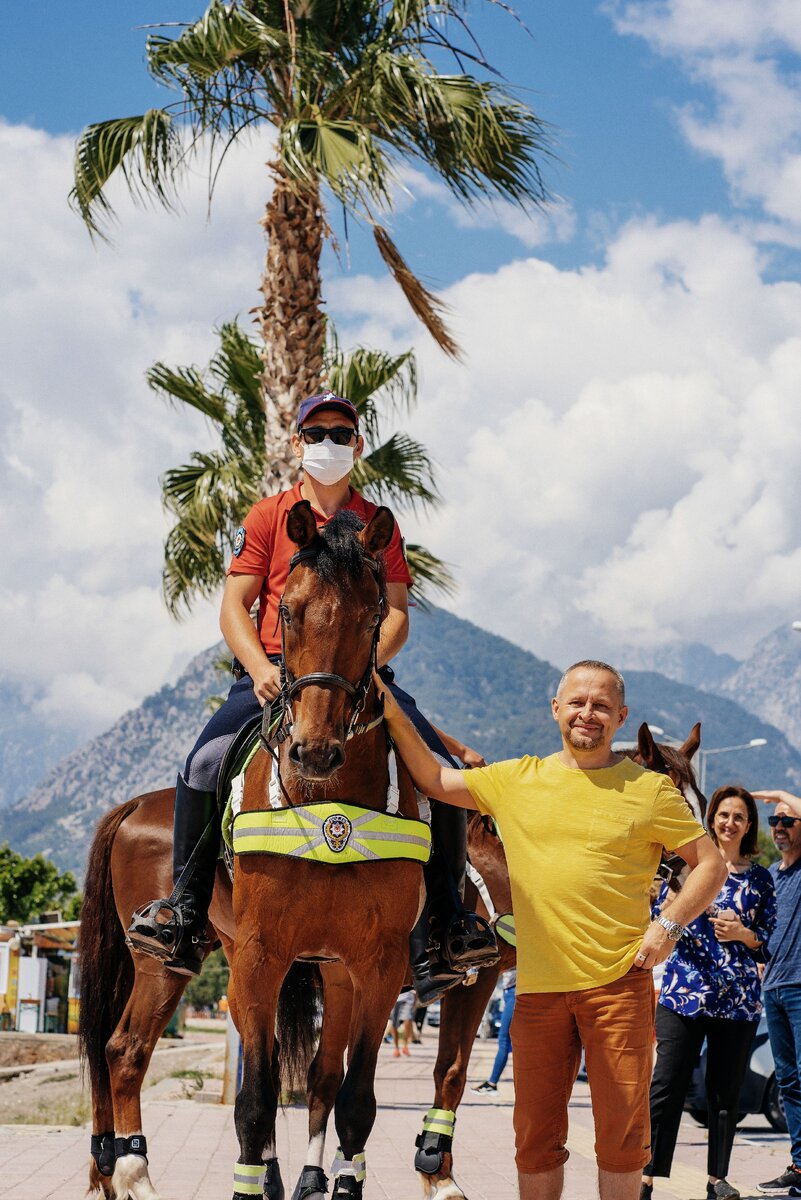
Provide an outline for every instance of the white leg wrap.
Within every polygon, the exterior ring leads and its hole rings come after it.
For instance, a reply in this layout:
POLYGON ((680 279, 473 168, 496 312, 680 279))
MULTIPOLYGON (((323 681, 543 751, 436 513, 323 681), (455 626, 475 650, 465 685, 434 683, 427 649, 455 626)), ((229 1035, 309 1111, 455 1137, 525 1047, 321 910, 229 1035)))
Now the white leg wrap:
POLYGON ((449 1178, 438 1181, 437 1185, 431 1192, 431 1200, 465 1200, 465 1194, 452 1178, 449 1178))
POLYGON ((160 1200, 159 1195, 153 1187, 150 1180, 147 1161, 139 1155, 131 1154, 117 1158, 111 1183, 115 1200, 151 1200, 160 1200))
POLYGON ((306 1160, 306 1165, 318 1167, 322 1170, 325 1145, 325 1132, 320 1132, 312 1137, 309 1141, 306 1160))
POLYGON ((364 1153, 359 1153, 351 1160, 345 1159, 339 1147, 329 1172, 334 1176, 352 1176, 358 1181, 363 1181, 366 1177, 366 1157, 364 1153))

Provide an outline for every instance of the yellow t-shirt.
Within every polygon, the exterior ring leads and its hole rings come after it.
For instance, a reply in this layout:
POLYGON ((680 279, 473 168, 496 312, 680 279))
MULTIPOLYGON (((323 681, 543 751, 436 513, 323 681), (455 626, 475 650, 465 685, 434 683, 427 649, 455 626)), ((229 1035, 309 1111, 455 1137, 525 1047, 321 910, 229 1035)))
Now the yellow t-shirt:
POLYGON ((629 971, 649 920, 649 888, 655 874, 663 847, 673 851, 704 834, 676 786, 666 777, 625 759, 612 767, 588 771, 567 767, 555 754, 546 758, 524 757, 465 772, 463 778, 480 811, 494 818, 502 836, 509 869, 517 938, 518 992, 559 992, 581 990, 613 982, 629 971))

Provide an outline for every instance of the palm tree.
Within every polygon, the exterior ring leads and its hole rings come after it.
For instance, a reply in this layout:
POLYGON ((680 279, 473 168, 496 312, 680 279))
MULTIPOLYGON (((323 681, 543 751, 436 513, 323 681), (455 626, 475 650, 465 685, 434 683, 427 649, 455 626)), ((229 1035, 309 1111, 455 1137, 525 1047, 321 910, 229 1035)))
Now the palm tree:
POLYGON ((458 349, 444 323, 442 305, 410 271, 382 221, 391 209, 397 164, 412 159, 432 169, 461 201, 498 197, 524 204, 544 202, 545 191, 535 155, 548 152, 544 126, 529 108, 496 83, 471 75, 464 67, 489 69, 465 21, 466 0, 212 0, 203 17, 174 34, 150 34, 145 55, 152 76, 178 93, 175 102, 140 115, 91 124, 77 141, 72 202, 92 232, 101 234, 113 211, 104 188, 113 175, 121 174, 136 201, 154 197, 168 208, 174 204, 180 175, 203 139, 211 143, 210 189, 230 145, 265 123, 275 130, 275 152, 268 166, 272 188, 263 218, 268 243, 258 313, 263 339, 261 377, 264 396, 264 491, 290 485, 294 472, 286 435, 300 400, 320 388, 325 340, 319 261, 324 240, 331 236, 325 203, 340 204, 346 215, 371 226, 380 254, 417 314, 446 353, 456 356, 458 349), (436 67, 450 55, 458 69, 449 75, 436 67))
MULTIPOLYGON (((188 404, 209 419, 220 438, 219 450, 192 453, 189 462, 166 472, 161 482, 163 504, 176 521, 164 545, 163 592, 170 614, 178 617, 198 597, 212 597, 223 582, 235 531, 252 504, 262 497, 265 414, 260 384, 261 362, 258 345, 233 321, 221 326, 219 347, 205 372, 195 367, 172 368, 157 362, 146 375, 151 388, 172 403, 188 404)), ((360 347, 345 355, 330 327, 323 363, 331 389, 351 398, 358 409, 368 451, 357 464, 352 477, 358 489, 376 502, 388 502, 397 507, 432 506, 438 502, 431 463, 423 447, 403 433, 381 440, 381 419, 390 410, 413 404, 416 398, 416 369, 412 352, 394 356, 360 347)), ((406 545, 416 596, 425 603, 426 584, 449 592, 453 583, 445 565, 421 546, 406 545)))

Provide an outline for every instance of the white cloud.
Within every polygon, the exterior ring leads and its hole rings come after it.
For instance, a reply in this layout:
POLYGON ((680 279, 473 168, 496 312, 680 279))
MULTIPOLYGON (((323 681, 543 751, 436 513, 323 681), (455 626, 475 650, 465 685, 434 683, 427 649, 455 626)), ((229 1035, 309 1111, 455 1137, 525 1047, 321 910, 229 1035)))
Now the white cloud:
POLYGON ((761 235, 798 244, 801 237, 801 153, 797 136, 801 118, 801 28, 796 0, 651 0, 607 0, 604 9, 611 15, 618 32, 642 36, 657 53, 676 59, 684 71, 707 93, 710 101, 678 106, 675 112, 682 132, 694 149, 719 159, 736 202, 760 205, 778 228, 763 227, 761 235))
POLYGON ((564 199, 556 198, 546 207, 540 209, 500 200, 477 201, 468 205, 461 203, 441 180, 408 166, 402 166, 397 173, 397 185, 393 193, 394 211, 402 213, 426 200, 432 201, 443 210, 457 228, 475 230, 500 231, 515 239, 530 250, 552 244, 568 242, 574 235, 576 227, 576 215, 571 205, 564 199))
MULTIPOLYGON (((801 438, 796 421, 798 371, 801 367, 801 286, 763 281, 759 252, 743 233, 709 217, 699 223, 638 221, 621 231, 601 268, 562 272, 534 259, 505 266, 495 274, 468 277, 445 294, 458 316, 459 335, 470 356, 462 368, 446 365, 421 341, 423 399, 412 428, 437 453, 448 506, 427 522, 406 518, 407 529, 457 566, 462 586, 455 610, 556 660, 613 649, 631 641, 649 644, 679 638, 707 640, 717 648, 743 654, 759 633, 780 622, 795 602, 801 553, 801 438)), ((398 345, 411 333, 399 306, 390 317, 391 294, 384 292, 384 306, 371 294, 368 309, 393 327, 398 345)), ((375 315, 364 327, 377 332, 375 315)))
MULTIPOLYGON (((459 281, 444 294, 467 357, 463 367, 448 363, 421 332, 392 281, 359 278, 328 283, 327 294, 343 333, 386 348, 418 345, 422 379, 420 408, 409 424, 438 460, 445 506, 429 520, 405 517, 404 528, 458 567, 456 611, 555 660, 608 651, 626 640, 700 639, 741 654, 795 604, 801 553, 801 440, 795 411, 801 356, 801 286, 769 281, 753 232, 709 216, 698 222, 634 221, 612 237, 602 266, 563 271, 533 256, 459 281)), ((179 662, 216 639, 216 614, 208 604, 182 627, 170 622, 158 596, 165 518, 159 508, 157 476, 209 439, 201 419, 167 409, 144 385, 143 370, 154 360, 205 363, 213 345, 212 326, 255 298, 263 251, 258 220, 266 195, 265 153, 245 151, 224 175, 209 225, 202 176, 188 192, 185 218, 126 210, 113 248, 92 249, 66 203, 72 143, 22 128, 0 126, 0 250, 6 287, 0 301, 3 373, 0 385, 0 532, 5 550, 0 596, 0 661, 4 672, 37 687, 43 714, 92 733, 165 681, 179 662)))

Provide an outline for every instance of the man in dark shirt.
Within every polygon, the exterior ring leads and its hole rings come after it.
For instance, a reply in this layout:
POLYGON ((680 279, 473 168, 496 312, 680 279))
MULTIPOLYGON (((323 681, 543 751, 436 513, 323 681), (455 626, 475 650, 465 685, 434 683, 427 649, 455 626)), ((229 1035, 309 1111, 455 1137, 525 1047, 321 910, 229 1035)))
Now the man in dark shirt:
POLYGON ((780 861, 770 866, 776 889, 777 923, 768 945, 769 959, 763 980, 763 999, 776 1070, 776 1077, 783 1101, 791 1144, 792 1163, 783 1174, 758 1185, 760 1192, 801 1197, 801 911, 801 799, 783 790, 754 791, 755 798, 776 804, 775 813, 768 818, 774 842, 781 855, 780 861))

